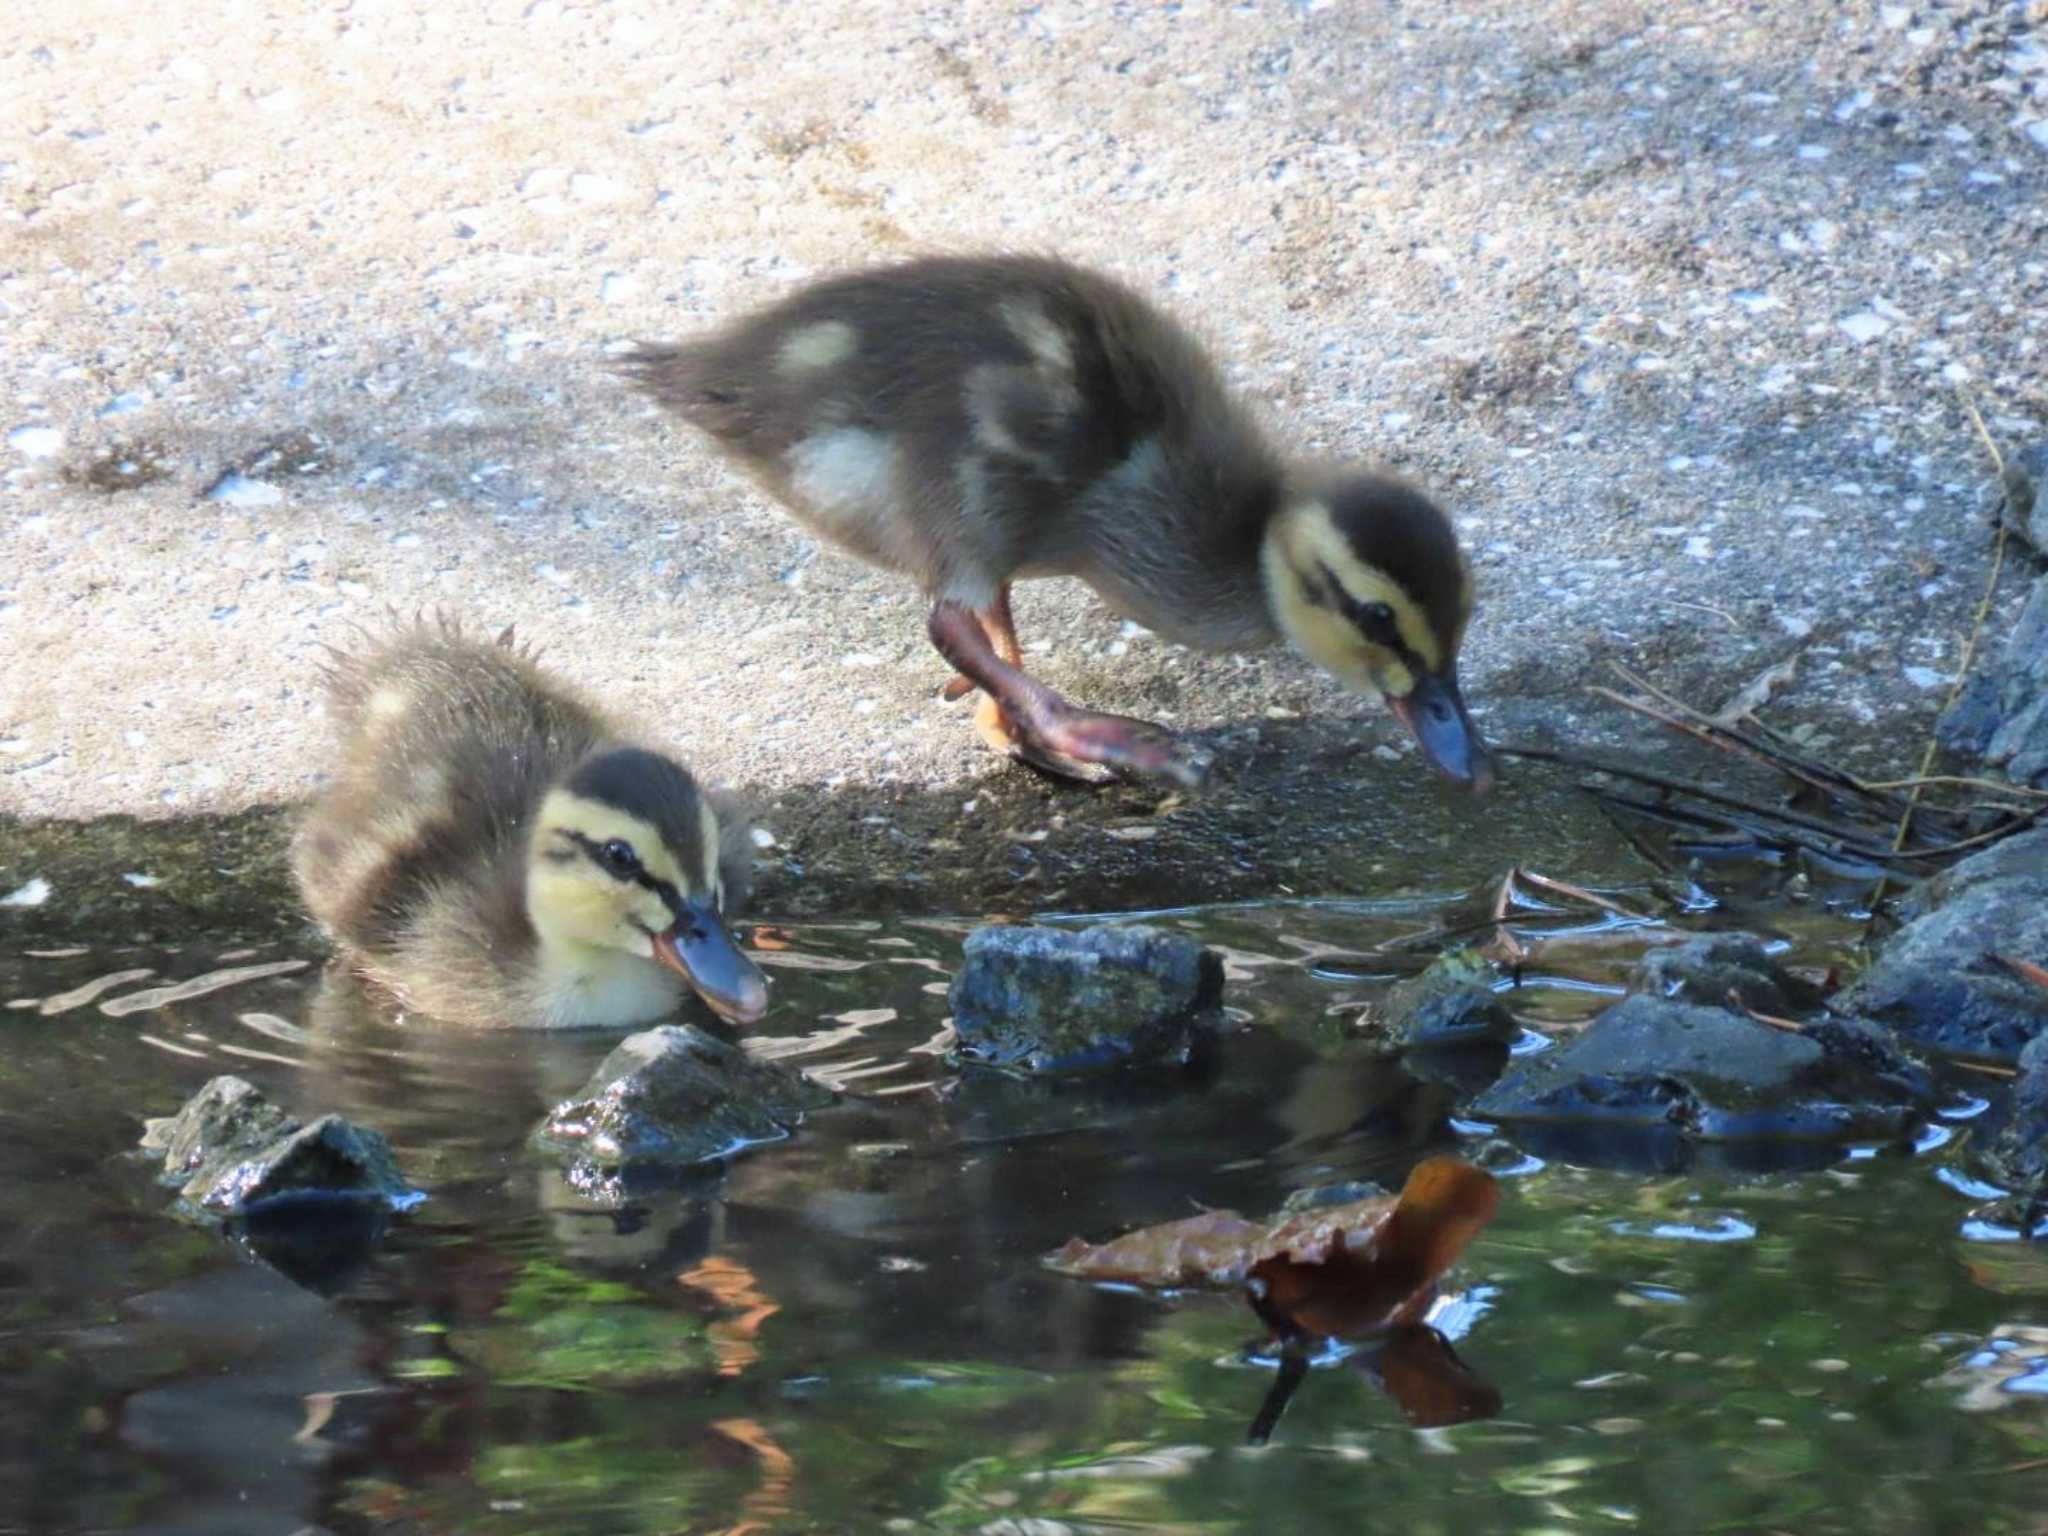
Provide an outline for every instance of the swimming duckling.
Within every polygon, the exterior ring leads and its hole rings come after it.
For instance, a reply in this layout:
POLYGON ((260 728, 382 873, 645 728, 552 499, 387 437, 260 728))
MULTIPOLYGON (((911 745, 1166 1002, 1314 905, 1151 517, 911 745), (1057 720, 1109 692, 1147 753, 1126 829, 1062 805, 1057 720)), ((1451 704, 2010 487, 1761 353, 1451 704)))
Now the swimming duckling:
POLYGON ((343 745, 340 772, 308 814, 294 843, 294 872, 306 906, 357 969, 423 1015, 467 1025, 553 1027, 642 1024, 673 1013, 687 987, 728 1020, 756 1020, 768 1001, 762 974, 736 948, 723 923, 743 892, 746 829, 736 818, 722 819, 681 763, 624 738, 614 723, 542 670, 508 630, 493 644, 478 643, 445 621, 406 629, 360 656, 339 655, 328 672, 329 706, 343 745))
POLYGON ((1209 650, 1254 649, 1281 638, 1355 690, 1382 695, 1444 774, 1483 794, 1493 767, 1458 691, 1456 656, 1474 602, 1471 576, 1447 517, 1420 492, 1383 474, 1283 462, 1191 335, 1118 281, 1054 258, 929 258, 828 278, 692 343, 643 346, 621 364, 655 400, 706 433, 813 532, 876 565, 914 577, 930 599, 929 638, 958 672, 947 697, 983 690, 976 723, 989 744, 1049 771, 1098 783, 1121 771, 1198 782, 1206 757, 1153 723, 1080 710, 1023 671, 1008 598, 1013 581, 1069 574, 1087 583, 1116 611, 1177 642, 1209 650))

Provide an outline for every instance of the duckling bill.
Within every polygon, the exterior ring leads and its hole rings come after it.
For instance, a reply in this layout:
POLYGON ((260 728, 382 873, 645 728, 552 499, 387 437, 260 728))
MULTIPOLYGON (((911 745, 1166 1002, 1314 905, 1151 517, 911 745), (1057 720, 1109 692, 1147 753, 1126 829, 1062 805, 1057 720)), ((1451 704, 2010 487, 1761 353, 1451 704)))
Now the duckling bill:
POLYGON ((1080 709, 1024 671, 1009 600, 1014 581, 1062 575, 1082 579, 1115 610, 1172 640, 1210 651, 1255 649, 1282 639, 1355 690, 1384 697, 1439 770, 1477 793, 1491 785, 1492 763, 1459 692, 1456 657, 1474 604, 1470 570, 1444 512, 1414 487, 1370 471, 1283 459, 1192 337, 1167 316, 1112 278, 1051 257, 934 257, 828 278, 692 343, 643 346, 622 365, 654 399, 703 432, 815 534, 880 567, 912 577, 930 600, 929 639, 959 674, 948 696, 981 690, 976 724, 988 744, 1045 770, 1097 783, 1123 773, 1199 782, 1208 758, 1154 723, 1080 709))
POLYGON ((765 979, 734 943, 725 921, 744 890, 745 826, 721 816, 681 762, 635 741, 618 724, 546 673, 509 632, 487 645, 444 623, 408 628, 360 655, 339 655, 328 672, 329 705, 341 742, 341 763, 331 786, 310 809, 294 843, 294 873, 307 907, 356 969, 416 1011, 452 1023, 486 1026, 636 1025, 667 1016, 690 990, 724 1018, 750 1022, 766 1011, 765 979))

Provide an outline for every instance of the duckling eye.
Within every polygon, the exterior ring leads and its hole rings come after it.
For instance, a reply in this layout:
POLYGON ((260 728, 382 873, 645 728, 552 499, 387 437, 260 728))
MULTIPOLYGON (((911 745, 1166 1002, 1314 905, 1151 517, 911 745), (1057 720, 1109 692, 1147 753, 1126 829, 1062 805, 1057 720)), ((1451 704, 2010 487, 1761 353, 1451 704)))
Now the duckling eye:
POLYGON ((622 839, 615 838, 606 842, 599 850, 602 864, 610 873, 623 878, 637 874, 641 867, 639 858, 630 844, 622 839))
POLYGON ((1393 608, 1385 602, 1359 603, 1349 604, 1349 614, 1355 626, 1373 641, 1391 648, 1398 648, 1399 640, 1393 608))

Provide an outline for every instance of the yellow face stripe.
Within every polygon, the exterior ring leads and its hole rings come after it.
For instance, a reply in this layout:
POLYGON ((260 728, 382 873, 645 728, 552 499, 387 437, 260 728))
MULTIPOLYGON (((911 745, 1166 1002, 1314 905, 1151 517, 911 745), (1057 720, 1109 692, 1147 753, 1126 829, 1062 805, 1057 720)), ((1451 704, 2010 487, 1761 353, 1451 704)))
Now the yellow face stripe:
MULTIPOLYGON (((1430 672, 1441 670, 1445 657, 1423 608, 1386 574, 1359 559, 1323 505, 1309 502, 1288 517, 1282 535, 1288 562, 1301 581, 1319 584, 1320 571, 1326 569, 1358 604, 1383 603, 1392 610, 1400 639, 1430 672)), ((1357 633, 1339 614, 1338 621, 1346 629, 1357 633)))
POLYGON ((573 831, 599 845, 616 837, 630 844, 644 868, 652 877, 673 884, 681 892, 692 893, 706 889, 697 870, 683 870, 653 825, 625 811, 558 789, 549 795, 543 805, 540 823, 543 835, 558 829, 573 831))
MULTIPOLYGON (((1344 683, 1360 691, 1400 698, 1412 693, 1419 681, 1411 661, 1431 673, 1440 672, 1456 652, 1447 655, 1421 604, 1385 572, 1359 559, 1322 504, 1308 501, 1283 510, 1269 532, 1260 556, 1270 607, 1284 635, 1293 647, 1344 683), (1360 605, 1383 603, 1392 614, 1396 633, 1408 656, 1376 643, 1323 594, 1330 580, 1340 584, 1346 597, 1360 605)), ((1470 568, 1463 570, 1465 612, 1470 611, 1470 568)))

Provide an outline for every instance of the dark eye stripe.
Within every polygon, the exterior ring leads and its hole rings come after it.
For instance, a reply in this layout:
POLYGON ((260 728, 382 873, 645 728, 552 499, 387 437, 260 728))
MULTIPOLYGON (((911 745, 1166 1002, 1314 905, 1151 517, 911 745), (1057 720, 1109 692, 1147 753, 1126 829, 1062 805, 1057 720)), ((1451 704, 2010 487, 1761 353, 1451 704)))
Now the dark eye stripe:
POLYGON ((1341 583, 1327 564, 1320 564, 1319 568, 1324 586, 1314 597, 1319 606, 1333 607, 1350 623, 1368 638, 1390 650, 1414 671, 1425 672, 1429 670, 1401 636, 1396 618, 1390 606, 1380 602, 1360 602, 1341 583))
POLYGON ((657 895, 671 912, 679 915, 683 908, 682 898, 673 883, 657 878, 640 866, 626 873, 614 868, 605 855, 606 846, 573 829, 557 828, 557 834, 570 840, 600 869, 612 878, 621 882, 634 884, 657 895))

